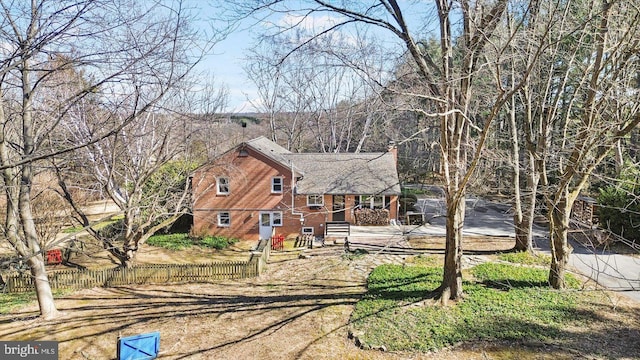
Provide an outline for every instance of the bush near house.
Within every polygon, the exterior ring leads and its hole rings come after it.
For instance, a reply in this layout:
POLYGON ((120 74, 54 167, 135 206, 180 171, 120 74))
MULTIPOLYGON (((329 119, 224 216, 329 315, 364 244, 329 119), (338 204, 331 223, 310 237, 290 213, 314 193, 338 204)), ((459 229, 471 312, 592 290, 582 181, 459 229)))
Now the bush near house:
POLYGON ((627 239, 634 240, 640 239, 640 200, 640 170, 634 165, 626 162, 619 180, 615 185, 611 185, 600 189, 600 193, 598 197, 598 215, 600 227, 609 230, 618 235, 627 239))
POLYGON ((238 242, 240 239, 221 237, 223 236, 213 236, 193 237, 186 233, 178 233, 174 234, 157 234, 151 237, 147 241, 148 245, 165 248, 171 250, 182 250, 194 246, 198 246, 207 248, 224 249, 238 242))

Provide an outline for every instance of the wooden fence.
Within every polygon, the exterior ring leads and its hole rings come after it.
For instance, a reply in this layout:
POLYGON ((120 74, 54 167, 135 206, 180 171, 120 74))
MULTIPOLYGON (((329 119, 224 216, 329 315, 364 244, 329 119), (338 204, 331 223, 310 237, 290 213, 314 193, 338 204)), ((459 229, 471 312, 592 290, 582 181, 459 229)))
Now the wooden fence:
MULTIPOLYGON (((51 271, 47 274, 52 289, 79 289, 97 287, 107 287, 137 284, 151 284, 208 282, 231 279, 241 279, 259 276, 263 271, 269 258, 271 241, 267 239, 263 245, 262 241, 255 250, 251 252, 251 258, 245 262, 223 262, 203 264, 153 264, 139 265, 129 268, 117 268, 93 270, 73 270, 51 271)), ((26 273, 3 275, 5 283, 5 291, 12 293, 28 292, 34 290, 34 281, 30 274, 26 273)))

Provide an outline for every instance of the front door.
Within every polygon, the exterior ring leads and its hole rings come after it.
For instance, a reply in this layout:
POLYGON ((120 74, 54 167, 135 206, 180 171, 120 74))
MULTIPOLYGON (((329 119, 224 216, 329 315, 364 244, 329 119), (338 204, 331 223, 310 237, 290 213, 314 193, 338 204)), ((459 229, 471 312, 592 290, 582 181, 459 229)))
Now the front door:
POLYGON ((345 196, 343 195, 333 195, 333 208, 332 221, 345 221, 345 196))
POLYGON ((259 222, 260 222, 259 227, 259 231, 260 239, 267 239, 271 237, 272 233, 272 213, 268 212, 261 212, 259 222))

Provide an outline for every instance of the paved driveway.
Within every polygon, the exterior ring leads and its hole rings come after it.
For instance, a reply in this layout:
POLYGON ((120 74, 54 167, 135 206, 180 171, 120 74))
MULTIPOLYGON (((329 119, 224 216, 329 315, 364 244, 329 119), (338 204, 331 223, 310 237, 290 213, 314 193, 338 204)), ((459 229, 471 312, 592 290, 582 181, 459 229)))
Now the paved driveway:
MULTIPOLYGON (((640 258, 626 255, 617 254, 588 247, 576 242, 570 242, 574 249, 569 260, 570 266, 580 273, 591 278, 602 286, 621 293, 635 300, 640 302, 640 258)), ((377 239, 397 239, 390 245, 375 245, 400 253, 409 249, 397 249, 409 247, 399 240, 404 235, 422 235, 445 236, 445 207, 443 198, 419 199, 417 206, 425 215, 426 224, 422 226, 357 227, 353 227, 354 242, 364 243, 367 237, 377 239)), ((469 236, 477 235, 514 237, 514 230, 512 216, 509 205, 490 202, 480 198, 468 197, 467 201, 466 215, 463 233, 469 236)), ((534 247, 539 251, 550 253, 547 228, 539 225, 534 225, 534 247)))
POLYGON ((569 261, 569 264, 583 274, 595 280, 599 284, 614 291, 620 292, 635 300, 640 302, 640 258, 608 252, 590 248, 574 242, 572 242, 574 249, 569 261))
MULTIPOLYGON (((626 295, 631 298, 640 301, 640 258, 617 254, 587 247, 575 242, 571 242, 574 249, 569 261, 570 265, 581 273, 593 279, 603 286, 626 295)), ((480 198, 468 197, 466 204, 466 216, 463 233, 469 235, 507 236, 514 237, 514 230, 512 216, 508 205, 489 202, 480 198)), ((445 235, 445 217, 444 198, 428 198, 420 199, 417 205, 424 213, 427 224, 409 231, 417 234, 436 235, 445 235)), ((538 250, 549 253, 548 229, 542 226, 534 225, 534 245, 538 250)))

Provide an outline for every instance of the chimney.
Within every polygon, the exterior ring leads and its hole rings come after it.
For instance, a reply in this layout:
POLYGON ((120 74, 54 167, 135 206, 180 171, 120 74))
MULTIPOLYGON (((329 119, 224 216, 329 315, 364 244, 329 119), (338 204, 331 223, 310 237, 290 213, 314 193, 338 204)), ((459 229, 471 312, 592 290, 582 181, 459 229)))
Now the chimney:
POLYGON ((392 153, 393 156, 396 164, 397 166, 398 160, 398 150, 395 141, 391 140, 390 140, 388 145, 387 147, 387 151, 391 153, 392 153))

